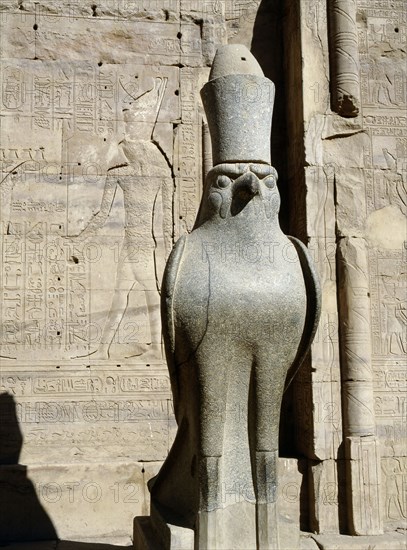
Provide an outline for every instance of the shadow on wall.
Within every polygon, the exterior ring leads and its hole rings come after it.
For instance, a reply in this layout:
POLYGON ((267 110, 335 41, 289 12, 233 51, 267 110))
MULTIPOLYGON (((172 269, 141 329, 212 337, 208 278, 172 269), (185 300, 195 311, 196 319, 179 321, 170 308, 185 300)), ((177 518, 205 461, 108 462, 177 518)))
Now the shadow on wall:
POLYGON ((12 395, 3 392, 0 396, 0 531, 0 544, 17 541, 46 540, 57 538, 57 534, 51 520, 41 505, 36 493, 34 485, 27 476, 27 467, 18 463, 23 442, 23 437, 18 422, 16 411, 16 404, 12 395))
MULTIPOLYGON (((262 0, 258 9, 255 20, 251 45, 251 51, 260 64, 265 76, 275 83, 275 98, 271 138, 271 155, 272 163, 279 175, 278 185, 281 198, 280 219, 280 224, 284 233, 291 234, 288 225, 290 209, 287 170, 287 154, 288 150, 286 124, 287 111, 285 87, 285 70, 283 40, 284 17, 282 0, 262 0)), ((279 452, 280 456, 289 457, 296 457, 296 453, 294 437, 295 429, 295 419, 293 407, 293 383, 284 395, 280 417, 280 431, 279 452)))
POLYGON ((89 543, 65 541, 46 541, 42 542, 35 542, 11 544, 6 546, 4 546, 0 543, 1 550, 128 550, 132 548, 128 546, 121 546, 99 543, 89 543))
POLYGON ((117 550, 129 548, 128 546, 121 546, 106 544, 64 541, 59 541, 56 530, 50 518, 42 506, 36 493, 35 486, 27 476, 27 467, 18 463, 23 443, 23 437, 19 426, 14 398, 8 393, 2 393, 0 397, 0 549, 5 550, 117 550))
POLYGON ((287 175, 287 143, 286 120, 286 105, 283 40, 283 30, 284 26, 282 0, 262 0, 259 6, 254 23, 252 40, 250 50, 258 61, 266 77, 273 81, 275 85, 275 95, 271 139, 271 155, 272 163, 279 175, 278 187, 281 196, 280 223, 284 232, 288 234, 288 206, 287 175))
MULTIPOLYGON (((294 199, 302 182, 290 176, 294 168, 289 165, 290 152, 292 158, 293 143, 289 141, 288 121, 298 110, 298 105, 301 101, 301 96, 287 93, 293 74, 300 69, 293 65, 292 58, 287 53, 287 41, 291 41, 290 29, 296 26, 296 10, 289 9, 289 4, 283 0, 262 0, 256 14, 251 45, 251 51, 261 66, 265 76, 274 82, 276 88, 271 138, 271 160, 279 175, 278 186, 281 198, 281 205, 279 217, 281 227, 284 233, 299 236, 296 227, 289 227, 296 214, 295 209, 298 201, 294 199), (290 103, 292 97, 295 97, 296 107, 290 103)), ((308 469, 306 460, 301 460, 301 454, 297 451, 296 433, 300 429, 296 415, 295 398, 295 380, 288 388, 283 397, 280 415, 279 434, 279 456, 298 458, 298 468, 303 477, 300 492, 300 526, 302 530, 309 530, 308 469)), ((301 365, 302 379, 309 380, 311 388, 311 364, 309 354, 301 365)))

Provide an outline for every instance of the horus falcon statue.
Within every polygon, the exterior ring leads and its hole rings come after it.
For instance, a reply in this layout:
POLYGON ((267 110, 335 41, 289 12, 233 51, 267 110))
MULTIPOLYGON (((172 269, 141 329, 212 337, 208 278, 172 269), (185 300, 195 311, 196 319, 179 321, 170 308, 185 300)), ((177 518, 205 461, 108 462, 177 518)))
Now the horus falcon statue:
POLYGON ((300 241, 282 233, 278 218, 280 200, 277 184, 277 173, 270 162, 270 137, 275 85, 264 76, 258 62, 243 45, 229 45, 218 49, 208 82, 201 91, 212 140, 213 168, 208 172, 196 223, 191 233, 178 240, 167 263, 162 288, 162 325, 178 431, 170 452, 159 473, 149 483, 152 510, 166 523, 195 530, 195 549, 245 548, 276 549, 284 544, 278 536, 277 469, 280 407, 285 387, 295 374, 310 346, 319 319, 320 295, 318 279, 307 249, 300 241))

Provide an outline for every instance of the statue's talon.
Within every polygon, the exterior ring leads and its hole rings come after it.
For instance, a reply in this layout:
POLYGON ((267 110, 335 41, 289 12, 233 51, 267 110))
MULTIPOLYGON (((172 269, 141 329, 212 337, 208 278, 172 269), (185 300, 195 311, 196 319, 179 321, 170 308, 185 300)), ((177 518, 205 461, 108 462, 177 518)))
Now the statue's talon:
POLYGON ((218 540, 217 531, 217 509, 221 508, 221 499, 222 501, 220 478, 220 457, 203 457, 200 461, 200 469, 199 473, 200 479, 200 510, 198 518, 198 535, 199 543, 198 548, 205 550, 216 550, 218 540))
POLYGON ((256 463, 255 468, 257 493, 256 504, 257 546, 259 550, 278 550, 279 548, 277 498, 277 463, 278 455, 277 451, 256 451, 256 463))
POLYGON ((208 512, 201 511, 198 515, 198 548, 204 550, 216 550, 218 541, 216 521, 216 511, 208 512))
POLYGON ((202 457, 200 463, 200 487, 201 491, 200 498, 200 510, 210 512, 220 508, 222 504, 222 500, 220 478, 220 457, 202 457))

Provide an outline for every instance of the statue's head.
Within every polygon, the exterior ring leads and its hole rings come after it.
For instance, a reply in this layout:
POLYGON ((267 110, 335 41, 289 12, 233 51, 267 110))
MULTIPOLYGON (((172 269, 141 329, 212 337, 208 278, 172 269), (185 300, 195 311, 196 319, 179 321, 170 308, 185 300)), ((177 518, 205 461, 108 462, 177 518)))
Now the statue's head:
POLYGON ((211 218, 227 219, 238 215, 244 210, 251 216, 264 216, 268 219, 277 218, 280 202, 277 186, 277 172, 270 164, 270 142, 271 126, 274 97, 274 84, 264 76, 259 64, 244 45, 228 45, 220 48, 216 53, 208 83, 200 90, 207 118, 212 142, 212 154, 214 167, 208 172, 196 227, 211 218))
POLYGON ((247 216, 271 220, 277 218, 280 205, 280 199, 277 187, 277 172, 270 164, 250 162, 252 163, 226 163, 218 164, 209 171, 206 178, 205 189, 197 222, 196 227, 210 219, 216 218, 225 220, 238 216, 244 209, 247 216))

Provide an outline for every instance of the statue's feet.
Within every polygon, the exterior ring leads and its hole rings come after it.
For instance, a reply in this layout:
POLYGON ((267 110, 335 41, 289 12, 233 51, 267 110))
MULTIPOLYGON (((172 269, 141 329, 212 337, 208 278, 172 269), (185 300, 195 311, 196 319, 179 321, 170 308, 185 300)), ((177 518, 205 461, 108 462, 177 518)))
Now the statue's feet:
POLYGON ((221 507, 222 503, 222 498, 220 478, 221 477, 220 466, 221 457, 216 456, 214 457, 202 457, 200 460, 199 474, 200 496, 200 510, 205 511, 212 511, 221 507))
POLYGON ((256 498, 256 524, 257 546, 258 550, 279 550, 279 546, 277 498, 277 467, 278 455, 276 451, 256 451, 256 461, 255 468, 257 493, 256 498))
POLYGON ((220 457, 204 457, 200 459, 199 476, 200 498, 198 524, 198 539, 199 541, 198 548, 215 550, 218 546, 219 540, 217 533, 217 511, 221 506, 222 495, 221 491, 220 474, 220 457))

